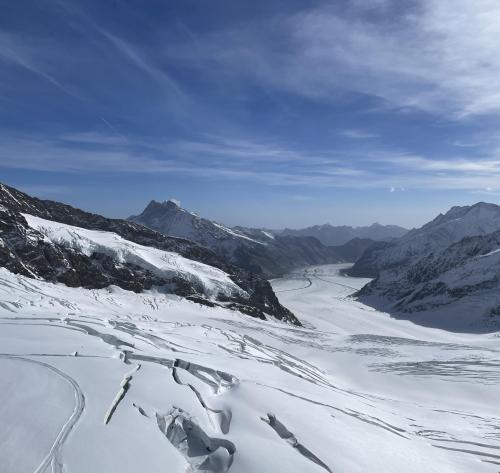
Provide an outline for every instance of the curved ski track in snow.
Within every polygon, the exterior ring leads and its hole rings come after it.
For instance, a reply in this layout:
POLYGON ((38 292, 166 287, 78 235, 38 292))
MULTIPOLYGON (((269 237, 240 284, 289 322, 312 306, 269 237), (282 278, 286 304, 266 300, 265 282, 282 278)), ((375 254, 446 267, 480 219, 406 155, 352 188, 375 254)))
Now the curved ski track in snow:
POLYGON ((85 397, 77 382, 72 377, 50 364, 14 355, 0 354, 0 358, 4 358, 27 363, 35 364, 51 371, 62 378, 72 386, 75 396, 75 406, 72 414, 61 428, 49 451, 38 467, 32 473, 44 473, 51 464, 53 473, 63 473, 63 467, 61 451, 69 435, 81 416, 85 408, 85 397))

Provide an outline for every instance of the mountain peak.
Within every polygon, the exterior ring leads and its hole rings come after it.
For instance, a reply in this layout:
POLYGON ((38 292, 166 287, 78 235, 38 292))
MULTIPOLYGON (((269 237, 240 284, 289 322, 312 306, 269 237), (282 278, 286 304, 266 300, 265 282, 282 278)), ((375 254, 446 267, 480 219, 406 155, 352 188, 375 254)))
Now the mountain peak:
POLYGON ((162 202, 157 201, 153 199, 149 203, 145 208, 141 214, 154 212, 154 213, 165 210, 177 210, 181 209, 179 200, 173 199, 169 199, 162 202))
POLYGON ((178 199, 172 198, 171 198, 164 201, 164 205, 171 207, 181 208, 181 203, 178 199))
POLYGON ((483 202, 479 202, 468 206, 453 206, 445 214, 440 214, 426 226, 431 225, 440 224, 466 218, 470 218, 476 220, 481 220, 487 223, 489 219, 495 219, 500 218, 500 206, 492 203, 483 202))
POLYGON ((484 209, 491 210, 500 212, 500 206, 496 204, 481 201, 474 204, 467 206, 454 206, 449 209, 445 214, 446 215, 455 213, 460 212, 466 213, 471 210, 484 209))
POLYGON ((500 212, 500 206, 496 204, 481 201, 471 206, 471 209, 486 209, 495 211, 500 212))

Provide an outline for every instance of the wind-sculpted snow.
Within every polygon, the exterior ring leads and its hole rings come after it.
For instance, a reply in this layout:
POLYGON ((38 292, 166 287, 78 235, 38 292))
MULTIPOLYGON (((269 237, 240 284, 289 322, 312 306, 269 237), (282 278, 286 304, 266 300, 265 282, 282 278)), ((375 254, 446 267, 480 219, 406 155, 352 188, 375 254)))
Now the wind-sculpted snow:
POLYGON ((352 294, 368 281, 339 275, 339 266, 312 267, 272 282, 282 301, 304 319, 303 328, 272 320, 262 321, 219 306, 205 307, 180 297, 152 291, 138 294, 115 287, 91 290, 47 283, 0 269, 0 416, 4 428, 0 434, 0 459, 14 473, 87 473, 91 471, 165 473, 205 472, 220 473, 290 472, 387 473, 497 473, 500 453, 500 412, 497 405, 500 382, 499 336, 449 333, 394 319, 353 299, 352 294))

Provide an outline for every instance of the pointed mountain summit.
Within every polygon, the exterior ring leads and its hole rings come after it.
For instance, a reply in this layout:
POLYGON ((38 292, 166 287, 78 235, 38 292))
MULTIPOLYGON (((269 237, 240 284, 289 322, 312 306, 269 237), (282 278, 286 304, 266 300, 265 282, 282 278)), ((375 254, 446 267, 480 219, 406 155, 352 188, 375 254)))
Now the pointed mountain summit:
POLYGON ((201 244, 206 247, 213 248, 221 246, 227 247, 237 245, 243 240, 251 241, 258 244, 262 243, 221 224, 199 216, 194 213, 182 208, 177 201, 171 199, 163 202, 158 202, 153 200, 149 203, 141 214, 129 217, 129 220, 144 225, 165 235, 173 236, 187 239, 201 244))
POLYGON ((280 276, 296 268, 311 265, 333 263, 345 261, 341 253, 334 248, 328 247, 315 238, 275 235, 266 230, 241 227, 230 228, 222 224, 199 216, 179 206, 174 202, 170 201, 163 202, 151 201, 140 215, 129 217, 129 220, 140 224, 166 235, 184 238, 198 243, 229 259, 232 263, 247 270, 263 275, 269 278, 280 276))

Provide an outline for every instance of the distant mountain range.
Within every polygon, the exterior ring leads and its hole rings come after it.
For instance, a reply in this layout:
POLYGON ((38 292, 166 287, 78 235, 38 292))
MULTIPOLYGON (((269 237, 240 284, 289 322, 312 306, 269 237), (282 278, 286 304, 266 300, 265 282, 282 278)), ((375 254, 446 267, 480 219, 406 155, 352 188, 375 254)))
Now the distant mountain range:
POLYGON ((299 324, 294 315, 280 304, 267 280, 299 267, 349 261, 356 263, 346 272, 349 276, 375 278, 356 294, 362 302, 424 324, 470 330, 471 324, 498 323, 500 319, 500 206, 485 203, 453 208, 420 228, 408 232, 400 227, 376 225, 360 228, 323 226, 314 228, 341 242, 351 230, 373 238, 356 237, 338 246, 327 246, 313 236, 289 234, 285 231, 277 234, 268 230, 240 227, 231 228, 189 212, 172 201, 150 203, 141 214, 127 220, 111 219, 86 212, 58 202, 37 199, 0 183, 0 267, 24 276, 89 289, 98 289, 114 285, 129 291, 161 290, 207 305, 219 305, 262 318, 269 316, 299 324))
POLYGON ((411 231, 399 239, 371 246, 348 272, 351 276, 376 277, 373 281, 362 289, 358 295, 363 302, 390 312, 412 314, 412 318, 426 324, 469 330, 471 323, 498 323, 500 314, 500 206, 486 203, 479 203, 471 206, 454 207, 445 214, 441 214, 422 227, 411 231))
POLYGON ((236 265, 246 270, 261 274, 268 278, 278 277, 298 267, 356 260, 373 241, 366 239, 357 239, 343 246, 333 247, 324 245, 316 238, 309 236, 278 235, 269 230, 239 227, 232 228, 199 216, 180 207, 176 202, 170 200, 163 202, 151 201, 140 215, 130 217, 129 220, 140 224, 164 234, 192 240, 214 251, 236 265))
POLYGON ((108 218, 86 212, 58 202, 37 199, 8 186, 0 184, 0 265, 13 273, 50 282, 59 282, 71 287, 81 287, 87 289, 98 289, 113 286, 136 292, 155 290, 180 296, 195 302, 211 306, 218 305, 261 318, 268 316, 300 324, 293 314, 280 304, 267 280, 231 264, 225 259, 204 246, 189 240, 167 236, 130 221, 108 218))
POLYGON ((342 245, 355 238, 362 239, 368 239, 376 241, 380 241, 389 240, 400 237, 406 234, 408 230, 402 227, 394 225, 383 225, 375 223, 370 226, 359 227, 343 226, 335 226, 328 224, 318 225, 296 230, 292 229, 286 229, 276 232, 280 235, 285 236, 309 236, 317 238, 323 245, 334 246, 342 245))

